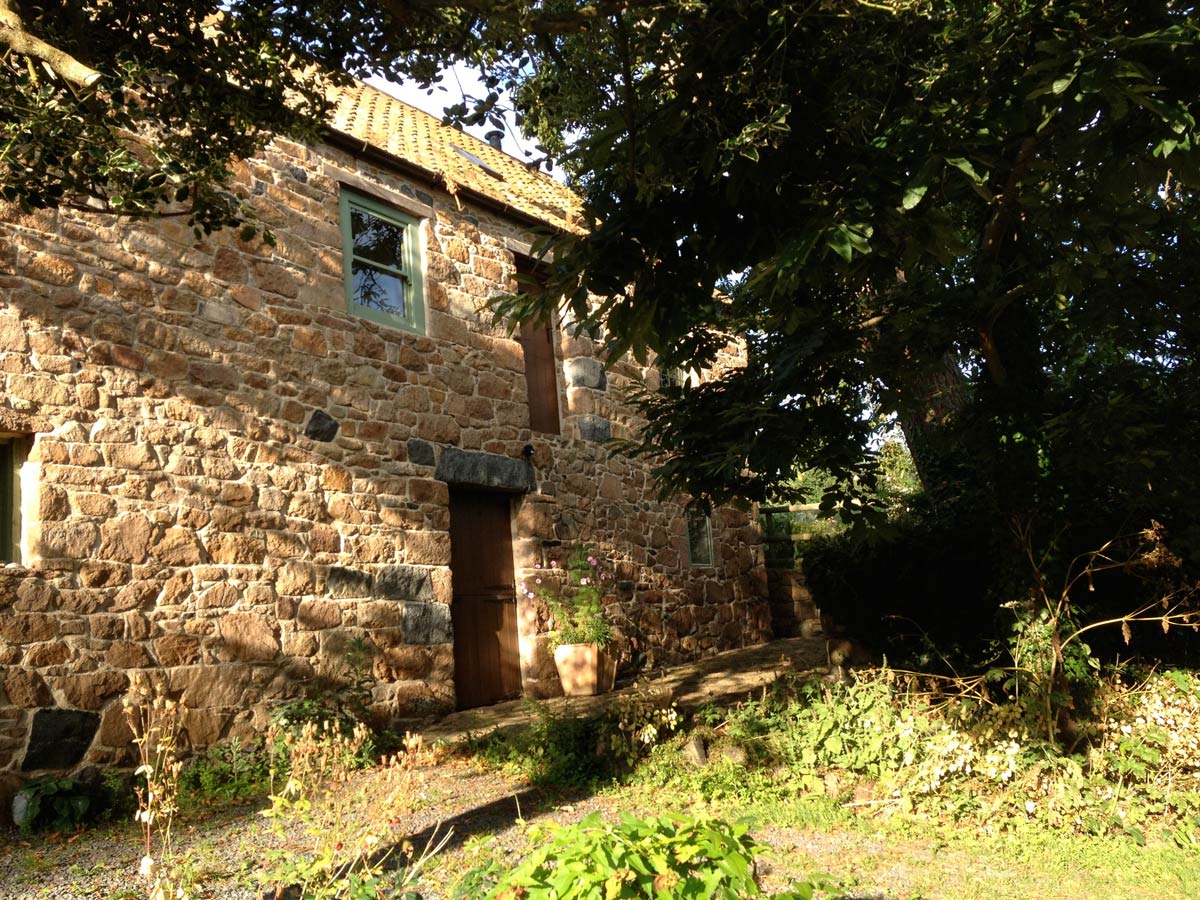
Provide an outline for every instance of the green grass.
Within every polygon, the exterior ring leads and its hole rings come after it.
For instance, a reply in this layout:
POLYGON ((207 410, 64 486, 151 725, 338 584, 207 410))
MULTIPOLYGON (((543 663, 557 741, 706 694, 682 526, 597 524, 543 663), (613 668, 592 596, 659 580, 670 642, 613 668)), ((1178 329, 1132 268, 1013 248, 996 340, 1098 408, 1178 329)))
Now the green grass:
MULTIPOLYGON (((983 718, 946 714, 882 673, 848 689, 782 683, 758 700, 732 708, 703 710, 689 731, 668 737, 627 773, 587 783, 609 810, 643 815, 696 810, 730 821, 749 820, 755 837, 769 848, 761 857, 763 888, 781 891, 789 881, 824 871, 845 885, 852 896, 901 900, 1027 900, 1043 896, 1057 900, 1194 900, 1200 896, 1200 793, 1186 776, 1196 763, 1144 724, 1144 695, 1112 685, 1114 709, 1122 708, 1132 729, 1115 732, 1120 742, 1098 738, 1093 753, 1070 757, 1020 731, 1019 711, 995 706, 983 718), (688 764, 682 748, 697 734, 708 747, 707 766, 688 764), (1136 769, 1125 765, 1131 747, 1138 751, 1136 769)), ((572 746, 574 774, 603 767, 585 759, 586 742, 572 743, 562 721, 545 719, 526 737, 508 735, 502 745, 479 746, 477 760, 495 765, 501 756, 506 770, 546 784, 544 762, 572 746)), ((1163 702, 1186 715, 1188 692, 1200 692, 1200 683, 1190 674, 1178 692, 1169 684, 1155 687, 1163 702)))

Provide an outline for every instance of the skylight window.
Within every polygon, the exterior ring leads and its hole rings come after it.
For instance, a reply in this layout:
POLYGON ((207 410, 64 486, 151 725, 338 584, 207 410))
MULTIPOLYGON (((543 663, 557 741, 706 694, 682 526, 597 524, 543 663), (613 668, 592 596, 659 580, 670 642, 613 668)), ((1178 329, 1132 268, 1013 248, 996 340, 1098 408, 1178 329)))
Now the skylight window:
POLYGON ((503 182, 504 178, 502 174, 479 157, 467 150, 455 144, 451 144, 452 149, 461 156, 484 171, 491 176, 503 182))

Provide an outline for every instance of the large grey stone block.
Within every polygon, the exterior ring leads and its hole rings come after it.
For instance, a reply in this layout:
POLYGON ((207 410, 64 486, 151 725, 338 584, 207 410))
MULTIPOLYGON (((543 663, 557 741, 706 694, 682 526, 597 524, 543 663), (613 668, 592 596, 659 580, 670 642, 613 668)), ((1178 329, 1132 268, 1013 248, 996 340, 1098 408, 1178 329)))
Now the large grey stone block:
POLYGON ((311 414, 305 429, 305 436, 315 441, 326 442, 332 441, 336 435, 340 424, 323 410, 314 410, 311 414))
POLYGON ((372 577, 369 572, 337 566, 333 566, 329 569, 326 581, 326 591, 329 596, 336 598, 366 598, 372 596, 372 577))
POLYGON ((586 441, 599 442, 605 442, 611 439, 612 435, 611 421, 607 418, 591 415, 579 417, 578 424, 581 438, 586 441))
POLYGON ((435 473, 436 478, 449 484, 473 486, 513 492, 527 492, 535 489, 535 478, 532 466, 529 462, 495 454, 477 451, 466 451, 448 446, 442 450, 435 473))
POLYGON ((379 599, 420 601, 427 602, 433 600, 433 588, 428 570, 420 567, 401 565, 390 565, 377 570, 375 574, 375 588, 374 595, 379 599))
POLYGON ((435 451, 432 444, 421 439, 413 438, 408 441, 408 454, 410 462, 417 465, 425 465, 432 466, 435 462, 435 451))
POLYGON ((404 605, 402 617, 402 628, 403 638, 406 644, 423 645, 449 643, 452 639, 452 626, 449 606, 437 603, 409 602, 404 605))
POLYGON ((86 753, 99 726, 100 716, 96 712, 62 709, 40 709, 34 716, 27 750, 25 754, 22 767, 25 772, 40 769, 69 769, 76 765, 86 753))
POLYGON ((605 369, 601 361, 588 357, 578 357, 565 361, 564 366, 564 371, 569 385, 590 388, 602 391, 607 389, 607 378, 605 369))

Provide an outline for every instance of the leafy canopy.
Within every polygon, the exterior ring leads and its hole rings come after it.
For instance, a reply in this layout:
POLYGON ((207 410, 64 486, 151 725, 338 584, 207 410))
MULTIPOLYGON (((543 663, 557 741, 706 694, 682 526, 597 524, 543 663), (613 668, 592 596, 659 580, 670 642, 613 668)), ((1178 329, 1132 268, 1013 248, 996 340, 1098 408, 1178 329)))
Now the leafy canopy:
POLYGON ((1035 517, 1108 529, 1116 519, 1168 518, 1196 548, 1195 476, 1172 448, 1200 435, 1190 398, 1196 396, 1197 145, 1200 21, 1188 2, 1008 2, 783 3, 739 0, 727 3, 680 2, 613 16, 608 29, 560 36, 506 75, 530 126, 562 154, 588 204, 590 234, 556 241, 554 268, 576 314, 605 326, 614 350, 657 351, 671 364, 709 361, 731 333, 747 337, 752 361, 745 369, 694 389, 646 394, 645 452, 657 453, 666 485, 717 498, 765 496, 800 465, 824 467, 843 479, 842 501, 863 493, 875 470, 867 441, 878 413, 899 418, 926 481, 952 500, 967 493, 998 522, 1035 517), (730 301, 715 300, 712 288, 730 273, 738 273, 730 301), (586 305, 588 291, 606 299, 597 310, 586 305))

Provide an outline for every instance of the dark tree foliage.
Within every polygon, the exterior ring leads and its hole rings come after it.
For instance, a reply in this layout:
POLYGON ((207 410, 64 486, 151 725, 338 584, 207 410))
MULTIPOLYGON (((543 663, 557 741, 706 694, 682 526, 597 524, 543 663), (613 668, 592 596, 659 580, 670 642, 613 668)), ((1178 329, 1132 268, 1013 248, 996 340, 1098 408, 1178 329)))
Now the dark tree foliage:
POLYGON ((971 533, 975 578, 946 579, 936 591, 946 609, 1019 596, 1033 575, 1025 550, 1049 561, 1041 575, 1058 578, 1074 554, 1159 520, 1174 551, 1200 563, 1196 338, 1200 235, 1197 219, 1200 17, 1188 2, 681 2, 612 17, 608 31, 559 37, 513 77, 531 122, 549 142, 566 125, 573 143, 557 145, 588 203, 590 233, 555 242, 555 269, 577 315, 603 324, 616 351, 654 349, 671 365, 707 361, 730 333, 747 337, 750 365, 698 388, 643 394, 650 422, 640 450, 656 456, 665 486, 716 499, 768 497, 798 466, 826 468, 842 480, 826 501, 851 519, 883 525, 870 503, 874 461, 866 449, 873 420, 890 414, 901 422, 932 497, 923 525, 891 557, 902 565, 920 543, 930 576, 900 585, 909 607, 934 605, 929 581, 955 570, 931 550, 971 533), (730 300, 715 299, 712 287, 734 272, 730 300), (588 290, 606 299, 598 310, 585 308, 588 290))

